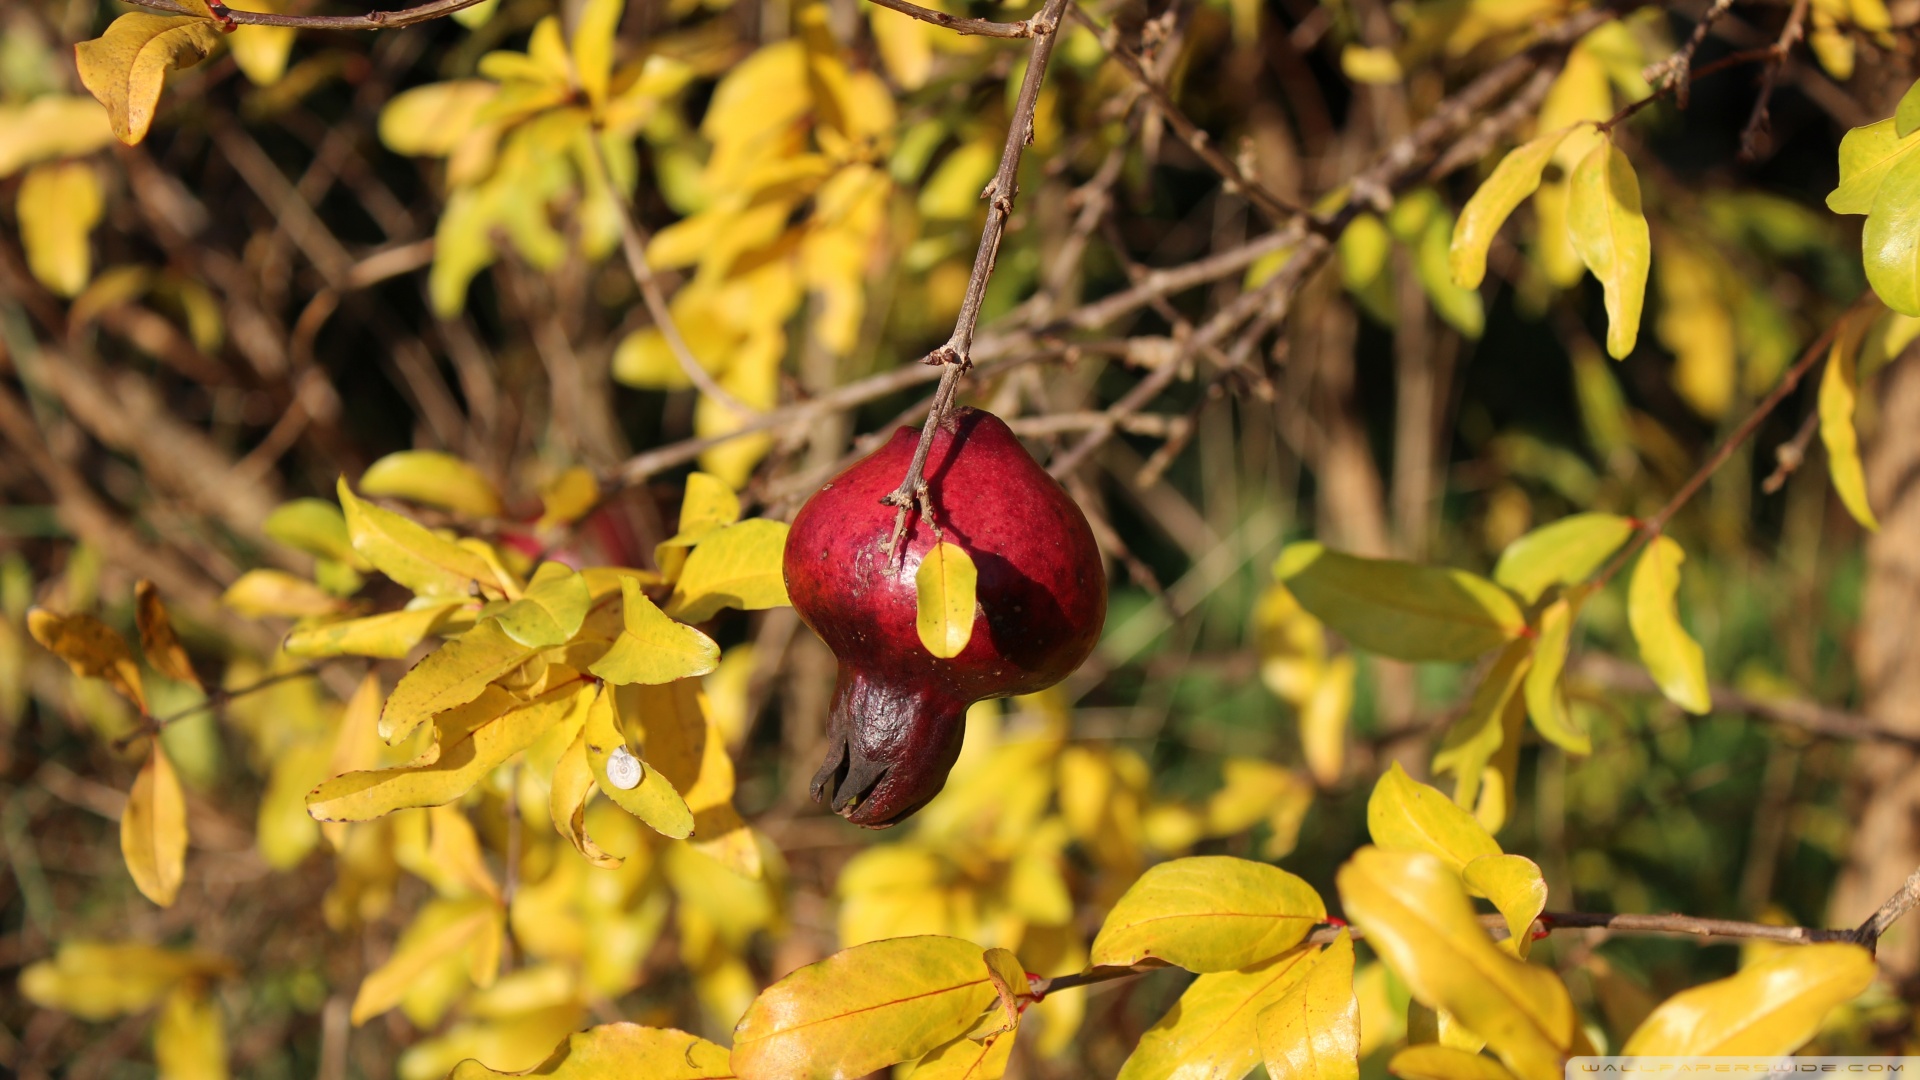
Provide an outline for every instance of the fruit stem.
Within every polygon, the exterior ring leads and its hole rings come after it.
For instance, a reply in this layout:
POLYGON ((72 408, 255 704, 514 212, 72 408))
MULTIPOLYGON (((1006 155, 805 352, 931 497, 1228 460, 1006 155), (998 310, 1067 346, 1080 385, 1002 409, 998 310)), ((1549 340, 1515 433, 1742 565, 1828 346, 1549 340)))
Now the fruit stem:
POLYGON ((934 434, 946 420, 962 376, 971 366, 970 353, 984 298, 1017 194, 1017 173, 1024 148, 1033 141, 1034 118, 1039 92, 1068 0, 1049 0, 1031 22, 1033 42, 998 169, 981 195, 990 205, 964 299, 953 331, 947 342, 927 355, 923 363, 946 366, 907 473, 899 487, 882 501, 897 508, 895 524, 886 552, 889 565, 903 565, 903 545, 909 514, 917 504, 923 517, 931 522, 930 505, 924 471, 934 434))

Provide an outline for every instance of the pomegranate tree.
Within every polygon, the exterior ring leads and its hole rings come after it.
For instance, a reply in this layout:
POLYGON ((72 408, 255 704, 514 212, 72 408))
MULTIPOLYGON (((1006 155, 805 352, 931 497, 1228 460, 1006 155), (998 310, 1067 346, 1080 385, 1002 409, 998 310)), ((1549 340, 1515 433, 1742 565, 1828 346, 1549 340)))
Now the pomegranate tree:
POLYGON ((1073 500, 1032 458, 1004 422, 988 412, 959 407, 936 431, 924 468, 928 499, 910 517, 898 551, 889 553, 897 512, 886 500, 907 472, 920 433, 904 426, 883 447, 830 481, 805 504, 794 521, 784 553, 784 575, 796 611, 833 651, 840 665, 829 721, 827 758, 812 781, 812 794, 850 822, 879 829, 900 822, 938 794, 960 751, 967 707, 978 700, 1034 692, 1059 682, 1087 657, 1101 632, 1106 606, 1105 578, 1090 526, 1073 500), (941 541, 959 546, 977 569, 972 635, 958 655, 944 660, 927 651, 916 631, 916 572, 928 551, 941 541))

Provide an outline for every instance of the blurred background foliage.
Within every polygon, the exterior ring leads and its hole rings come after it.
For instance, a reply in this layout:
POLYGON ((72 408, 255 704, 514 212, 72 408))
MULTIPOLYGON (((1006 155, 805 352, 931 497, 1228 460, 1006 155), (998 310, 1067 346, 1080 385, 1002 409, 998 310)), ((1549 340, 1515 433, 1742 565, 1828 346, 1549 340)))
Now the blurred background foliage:
MULTIPOLYGON (((722 1040, 760 986, 839 947, 898 933, 943 932, 1014 948, 1036 973, 1076 970, 1103 911, 1151 860, 1191 851, 1276 860, 1332 897, 1332 872, 1364 838, 1364 793, 1392 759, 1419 774, 1473 682, 1463 665, 1398 666, 1348 651, 1272 583, 1272 556, 1292 537, 1483 571, 1526 530, 1579 510, 1651 514, 1864 286, 1853 221, 1824 210, 1842 132, 1887 114, 1911 77, 1913 3, 1876 28, 1845 3, 1813 3, 1810 45, 1784 67, 1760 146, 1741 159, 1758 68, 1733 65, 1623 126, 1652 220, 1655 271, 1639 348, 1609 361, 1599 289, 1552 239, 1553 185, 1493 249, 1488 286, 1469 294, 1433 269, 1433 247, 1496 153, 1355 223, 1278 332, 1254 336, 1247 364, 1187 368, 1068 479, 1112 556, 1112 614, 1095 659, 1056 691, 971 713, 966 753, 942 797, 893 833, 864 834, 807 802, 834 663, 789 611, 724 612, 708 627, 726 656, 704 685, 764 867, 755 881, 597 801, 587 827, 624 866, 594 870, 521 806, 534 769, 502 769, 459 805, 340 828, 311 821, 303 794, 343 767, 354 669, 291 678, 168 724, 163 740, 187 786, 194 845, 180 902, 162 911, 136 894, 116 852, 114 822, 139 758, 121 742, 138 718, 99 682, 76 679, 25 635, 27 607, 91 612, 131 634, 135 578, 156 580, 208 684, 241 689, 303 664, 273 649, 297 605, 362 585, 321 564, 319 597, 220 598, 248 568, 316 574, 314 559, 269 535, 268 512, 400 449, 441 449, 471 462, 505 496, 490 535, 592 564, 647 566, 674 528, 691 454, 643 476, 573 528, 539 527, 540 499, 578 465, 610 476, 630 455, 736 429, 742 417, 680 370, 618 256, 621 198, 630 192, 682 334, 728 396, 761 411, 900 368, 943 341, 958 308, 1025 53, 1017 44, 955 35, 853 0, 672 0, 628 5, 607 85, 569 83, 565 1, 499 0, 399 33, 241 31, 210 61, 174 77, 146 143, 113 146, 76 81, 70 49, 123 10, 95 0, 11 0, 0 21, 0 721, 1 967, 30 973, 0 1001, 0 1063, 24 1076, 438 1077, 463 1057, 524 1069, 577 1026, 623 1017, 722 1040), (510 903, 504 975, 479 989, 460 920, 491 896, 510 903), (399 954, 420 957, 376 1016, 348 1015, 364 978, 399 954)), ((1634 656, 1619 586, 1590 601, 1570 684, 1595 746, 1585 759, 1531 741, 1518 749, 1510 804, 1480 810, 1547 873, 1553 909, 1691 914, 1823 925, 1858 916, 1833 901, 1863 809, 1862 757, 1906 758, 1897 744, 1826 739, 1739 708, 1689 718, 1607 659, 1634 656)), ((1443 98, 1576 6, 1556 0, 1201 0, 1089 5, 1221 151, 1272 191, 1305 204, 1334 191, 1443 98)), ((1142 277, 1256 241, 1271 225, 1205 165, 1084 25, 1063 32, 981 325, 1041 326, 1142 277)), ((1813 404, 1799 391, 1670 526, 1690 554, 1680 604, 1715 682, 1756 703, 1861 701, 1853 641, 1876 574, 1819 467, 1763 484, 1813 404)), ((1026 344, 1046 362, 983 369, 966 393, 1014 422, 1044 463, 1173 355, 1167 344, 1279 267, 1269 257, 1084 332, 1026 344)), ((924 409, 924 385, 904 382, 838 410, 706 449, 697 461, 760 513, 785 517, 852 449, 924 409)), ((1563 935, 1542 945, 1605 1046, 1671 991, 1733 970, 1737 949, 1661 939, 1563 935)), ((1182 985, 1169 973, 1049 998, 1013 1066, 1022 1077, 1108 1076, 1182 985)), ((1708 4, 1635 5, 1573 51, 1538 105, 1539 126, 1605 117, 1651 90, 1641 70, 1671 54, 1708 4)), ((1905 1052, 1911 1006, 1884 993, 1844 1012, 1817 1046, 1905 1052)), ((1376 963, 1359 975, 1370 1075, 1404 1033, 1406 992, 1376 963)), ((1694 68, 1773 43, 1788 7, 1737 3, 1703 42, 1694 68)), ((191 709, 201 692, 147 672, 154 715, 191 709)), ((1867 439, 1904 421, 1865 398, 1867 439)), ((979 2, 954 13, 1008 20, 1031 12, 979 2)), ((360 597, 391 608, 401 595, 377 580, 360 597)))

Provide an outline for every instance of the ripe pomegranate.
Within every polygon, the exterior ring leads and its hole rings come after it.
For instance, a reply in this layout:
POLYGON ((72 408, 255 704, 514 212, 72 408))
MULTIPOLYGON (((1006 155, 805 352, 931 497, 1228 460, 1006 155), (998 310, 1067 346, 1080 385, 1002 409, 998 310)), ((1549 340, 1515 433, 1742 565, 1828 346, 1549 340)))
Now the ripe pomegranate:
POLYGON ((827 758, 812 782, 811 795, 851 822, 876 829, 896 824, 926 804, 942 787, 961 749, 966 709, 977 700, 1039 691, 1060 681, 1088 656, 1102 628, 1107 601, 1103 567, 1089 525, 1072 498, 1034 461, 1004 422, 988 412, 959 407, 935 434, 925 468, 932 522, 916 510, 901 543, 903 554, 887 558, 897 510, 882 500, 900 485, 918 443, 917 429, 900 427, 885 446, 846 470, 813 495, 796 516, 784 552, 784 577, 795 609, 836 655, 840 666, 829 721, 827 758), (940 540, 958 545, 972 558, 978 573, 973 633, 965 649, 953 659, 935 658, 916 634, 916 573, 924 555, 940 540))

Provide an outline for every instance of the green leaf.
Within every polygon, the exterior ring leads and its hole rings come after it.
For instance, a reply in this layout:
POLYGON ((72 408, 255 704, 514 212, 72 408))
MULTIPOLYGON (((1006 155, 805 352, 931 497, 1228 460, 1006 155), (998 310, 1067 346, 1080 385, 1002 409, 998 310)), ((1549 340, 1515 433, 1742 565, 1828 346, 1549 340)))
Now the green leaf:
POLYGON ((1120 1070, 1117 1080, 1151 1080, 1179 1076, 1242 1077, 1261 1059, 1256 1020, 1265 1009, 1278 1002, 1311 970, 1315 949, 1299 947, 1247 969, 1199 975, 1181 996, 1177 1003, 1141 1037, 1137 1047, 1120 1070))
POLYGON ((450 598, 438 602, 362 618, 301 626, 290 633, 283 643, 284 650, 291 655, 310 657, 352 655, 401 660, 429 635, 442 632, 459 621, 468 605, 460 599, 450 598))
POLYGON ((1474 859, 1502 853, 1498 843, 1476 819, 1437 790, 1413 780, 1397 762, 1393 762, 1375 786, 1367 805, 1368 832, 1380 850, 1396 852, 1424 852, 1435 856, 1457 872, 1474 859))
POLYGON ((496 686, 490 686, 473 701, 436 716, 437 742, 421 761, 398 768, 347 773, 321 783, 306 796, 308 814, 320 821, 367 821, 401 809, 444 805, 460 798, 502 763, 528 746, 582 705, 592 690, 576 680, 550 690, 531 701, 522 701, 496 686))
POLYGON ((790 605, 783 574, 783 553, 789 528, 786 523, 758 517, 719 528, 703 536, 686 559, 666 609, 668 614, 687 623, 705 622, 726 607, 755 610, 790 605))
POLYGON ((733 1076, 727 1048, 678 1030, 654 1028, 623 1022, 600 1025, 569 1035, 539 1067, 516 1073, 497 1071, 472 1058, 456 1065, 447 1080, 498 1080, 505 1077, 534 1076, 557 1080, 729 1080, 733 1076))
POLYGON ((1258 1043, 1269 1076, 1311 1080, 1359 1080, 1360 1014, 1353 987, 1354 953, 1351 935, 1343 930, 1313 961, 1304 976, 1255 1018, 1258 1043))
POLYGON ((1386 560, 1367 559, 1330 551, 1318 542, 1297 542, 1284 549, 1274 567, 1274 576, 1289 587, 1304 608, 1363 649, 1407 661, 1466 661, 1521 635, 1526 621, 1510 596, 1498 586, 1465 571, 1386 560))
POLYGON ((1557 599, 1541 613, 1538 632, 1534 645, 1532 662, 1525 677, 1524 690, 1529 715, 1536 729, 1542 736, 1570 753, 1584 756, 1592 751, 1590 735, 1578 726, 1568 708, 1560 682, 1567 658, 1573 625, 1577 619, 1583 591, 1577 588, 1557 599))
POLYGON ((302 498, 283 503, 271 512, 264 523, 264 530, 269 537, 287 546, 363 571, 373 569, 354 549, 344 516, 338 506, 316 498, 302 498))
POLYGON ((534 657, 538 651, 511 640, 497 624, 489 621, 450 641, 423 659, 403 676, 388 699, 380 717, 379 734, 390 745, 397 744, 422 723, 440 713, 475 700, 491 684, 534 657))
POLYGON ((361 477, 359 487, 366 495, 399 498, 475 517, 495 517, 503 513, 501 499, 492 485, 475 466, 453 455, 436 451, 414 450, 389 454, 374 462, 361 477))
POLYGON ((1625 1043, 1622 1054, 1660 1056, 1775 1056, 1791 1054, 1815 1035, 1829 1010, 1862 994, 1876 977, 1876 967, 1870 952, 1851 943, 1823 943, 1779 949, 1758 959, 1733 976, 1680 992, 1657 1007, 1625 1043))
POLYGON ((1496 947, 1479 924, 1459 876, 1439 857, 1421 852, 1392 852, 1363 847, 1337 874, 1337 884, 1348 917, 1421 1003, 1448 1012, 1481 1037, 1522 1080, 1557 1080, 1577 1034, 1577 1018, 1565 986, 1551 970, 1524 963, 1496 947))
POLYGON ((927 552, 915 573, 916 599, 916 629, 922 645, 936 658, 951 659, 964 651, 971 638, 976 612, 977 570, 970 556, 959 546, 942 541, 927 552))
POLYGON ((1578 254, 1602 285, 1608 318, 1607 350, 1615 359, 1623 359, 1632 351, 1638 333, 1650 263, 1650 234, 1642 209, 1638 181, 1629 158, 1608 140, 1595 147, 1575 169, 1569 181, 1568 232, 1578 254))
POLYGON ((1829 470, 1836 492, 1851 515, 1869 531, 1878 531, 1879 524, 1869 502, 1854 420, 1858 398, 1857 364, 1861 340, 1876 313, 1869 312, 1862 316, 1848 318, 1838 332, 1830 349, 1819 389, 1818 408, 1822 441, 1827 451, 1829 470))
POLYGON ((920 1056, 966 1033, 997 998, 980 946, 952 937, 925 935, 880 940, 847 949, 793 972, 759 994, 735 1028, 732 1066, 743 1080, 809 1080, 861 1076, 920 1056))
POLYGON ((1531 927, 1544 909, 1548 894, 1542 873, 1536 864, 1522 856, 1503 854, 1479 857, 1467 863, 1462 872, 1463 881, 1472 893, 1490 900, 1502 915, 1508 927, 1509 939, 1501 945, 1522 959, 1527 957, 1532 942, 1531 927))
POLYGON ((1111 909, 1091 948, 1091 964, 1128 966, 1151 958, 1202 973, 1240 969, 1282 953, 1303 941, 1313 926, 1325 920, 1326 910, 1319 896, 1301 879, 1276 867, 1244 859, 1221 856, 1201 856, 1174 860, 1149 868, 1111 909))
POLYGON ((625 576, 620 581, 623 601, 623 631, 603 656, 589 668, 593 674, 613 684, 638 683, 656 685, 712 672, 719 662, 719 647, 701 631, 668 618, 643 592, 637 579, 625 576))
POLYGON ((1838 154, 1839 184, 1825 199, 1828 208, 1838 214, 1867 214, 1871 212, 1883 182, 1894 166, 1907 159, 1915 148, 1920 146, 1920 138, 1898 134, 1896 118, 1852 129, 1843 137, 1838 154))
POLYGON ((1920 316, 1920 156, 1907 155, 1889 169, 1878 189, 1862 235, 1863 258, 1869 284, 1888 307, 1903 314, 1920 316))
POLYGON ((1449 254, 1449 263, 1453 279, 1460 287, 1477 289, 1485 277, 1487 254, 1493 239, 1511 213, 1539 187, 1543 170, 1573 128, 1569 126, 1539 136, 1515 148, 1506 155, 1468 201, 1453 229, 1449 254))
POLYGON ((1536 602, 1552 584, 1571 585, 1586 581, 1631 535, 1636 525, 1632 519, 1612 514, 1594 512, 1570 515, 1529 532, 1507 546, 1496 565, 1493 579, 1518 595, 1529 604, 1536 602))
POLYGON ((1663 535, 1655 537, 1642 552, 1629 584, 1628 619, 1643 662, 1665 696, 1688 712, 1704 715, 1712 708, 1702 649, 1688 634, 1679 620, 1676 598, 1685 553, 1678 543, 1663 535))
POLYGON ((660 770, 644 762, 629 746, 616 706, 616 689, 604 686, 587 707, 582 735, 588 764, 601 793, 662 835, 683 840, 694 832, 695 819, 684 798, 660 770), (615 765, 616 775, 610 775, 609 762, 621 755, 621 762, 615 765))
POLYGON ((220 41, 219 27, 203 18, 167 16, 139 12, 120 15, 100 38, 75 45, 76 64, 82 83, 107 109, 115 136, 128 145, 141 143, 151 126, 168 71, 192 67, 211 55, 220 41))
POLYGON ((562 563, 546 562, 538 567, 520 599, 507 605, 497 616, 500 627, 512 639, 527 646, 541 648, 562 645, 578 633, 591 605, 591 597, 584 576, 562 563))
POLYGON ((1920 129, 1920 80, 1916 80, 1903 95, 1898 104, 1894 116, 1895 134, 1902 139, 1920 129))
POLYGON ((478 554, 441 537, 408 518, 357 498, 342 476, 336 487, 354 549, 384 575, 417 594, 469 596, 476 585, 494 596, 502 591, 492 568, 478 554))

